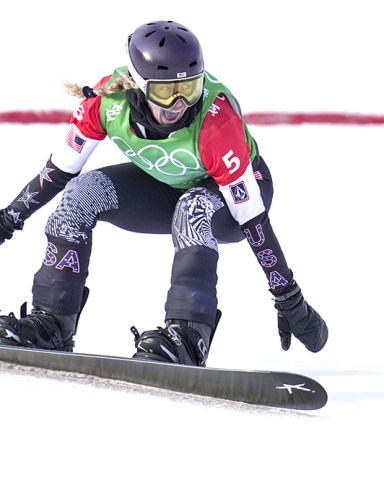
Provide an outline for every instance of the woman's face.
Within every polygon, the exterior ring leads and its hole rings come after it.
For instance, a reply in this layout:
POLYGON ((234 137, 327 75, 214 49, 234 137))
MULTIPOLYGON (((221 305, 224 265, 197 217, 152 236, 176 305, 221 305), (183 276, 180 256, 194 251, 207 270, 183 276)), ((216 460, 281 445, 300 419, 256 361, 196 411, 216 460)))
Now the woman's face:
POLYGON ((183 100, 179 99, 172 108, 168 109, 164 109, 156 105, 148 100, 148 104, 151 111, 155 119, 159 124, 164 126, 169 125, 175 124, 184 114, 188 107, 184 104, 183 100))

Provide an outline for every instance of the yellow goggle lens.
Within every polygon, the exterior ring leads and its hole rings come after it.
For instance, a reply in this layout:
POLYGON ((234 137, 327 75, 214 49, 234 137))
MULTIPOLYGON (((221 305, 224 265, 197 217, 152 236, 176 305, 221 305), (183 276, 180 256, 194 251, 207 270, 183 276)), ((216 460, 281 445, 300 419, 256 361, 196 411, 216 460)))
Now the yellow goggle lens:
POLYGON ((197 102, 201 95, 203 90, 204 78, 203 74, 198 75, 200 76, 183 80, 148 80, 146 88, 146 96, 148 100, 165 109, 170 108, 175 104, 178 99, 183 99, 188 106, 192 106, 197 102))

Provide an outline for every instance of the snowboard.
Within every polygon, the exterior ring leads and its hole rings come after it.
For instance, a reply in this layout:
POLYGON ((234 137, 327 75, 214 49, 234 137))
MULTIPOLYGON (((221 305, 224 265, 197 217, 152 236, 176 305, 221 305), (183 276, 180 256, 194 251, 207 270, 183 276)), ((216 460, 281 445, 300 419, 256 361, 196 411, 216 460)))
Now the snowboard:
POLYGON ((4 346, 0 346, 0 361, 31 367, 67 372, 72 372, 159 388, 176 392, 269 407, 300 410, 314 410, 322 408, 327 402, 327 393, 323 386, 313 379, 300 374, 280 371, 244 370, 221 368, 199 367, 151 361, 145 361, 115 356, 75 353, 4 346))

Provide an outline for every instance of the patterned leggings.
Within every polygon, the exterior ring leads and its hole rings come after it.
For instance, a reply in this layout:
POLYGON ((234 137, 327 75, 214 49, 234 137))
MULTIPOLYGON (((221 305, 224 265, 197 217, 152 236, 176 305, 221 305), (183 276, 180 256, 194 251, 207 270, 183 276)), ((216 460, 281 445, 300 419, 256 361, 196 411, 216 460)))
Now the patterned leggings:
MULTIPOLYGON (((244 239, 244 235, 226 207, 216 183, 209 178, 196 187, 186 190, 174 189, 157 181, 130 162, 102 168, 82 174, 68 182, 58 206, 48 219, 45 231, 48 241, 45 257, 41 267, 34 277, 33 294, 33 304, 52 313, 68 315, 78 312, 87 276, 92 247, 92 232, 98 220, 108 222, 125 230, 140 233, 171 234, 175 248, 175 253, 170 287, 165 308, 167 318, 185 319, 214 325, 217 307, 216 290, 217 277, 218 243, 232 243, 244 239)), ((268 169, 260 157, 257 168, 262 172, 264 180, 260 184, 264 205, 269 209, 273 193, 272 181, 268 169)))

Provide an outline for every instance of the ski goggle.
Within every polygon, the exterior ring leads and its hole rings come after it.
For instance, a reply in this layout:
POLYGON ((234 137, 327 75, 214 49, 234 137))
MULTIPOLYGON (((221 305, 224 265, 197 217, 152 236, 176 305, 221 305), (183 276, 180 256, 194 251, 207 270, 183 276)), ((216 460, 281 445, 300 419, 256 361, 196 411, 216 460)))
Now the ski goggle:
POLYGON ((172 80, 154 80, 150 79, 145 81, 145 94, 147 99, 158 106, 164 109, 172 108, 179 99, 182 99, 188 107, 193 106, 199 99, 203 91, 204 79, 204 72, 195 76, 184 79, 172 80))

